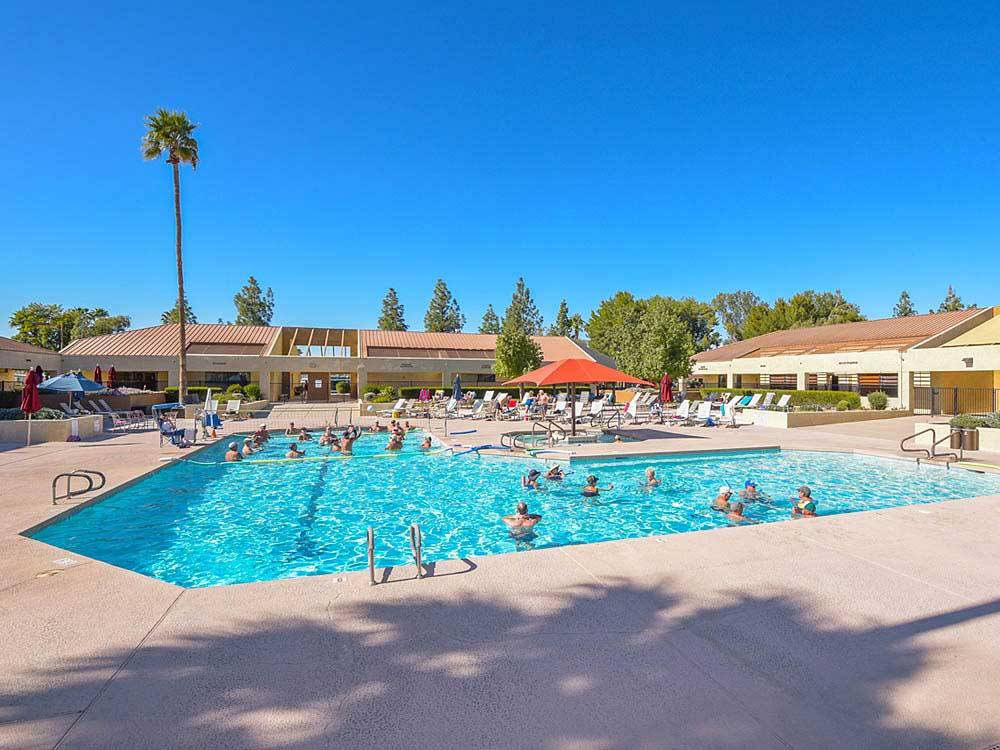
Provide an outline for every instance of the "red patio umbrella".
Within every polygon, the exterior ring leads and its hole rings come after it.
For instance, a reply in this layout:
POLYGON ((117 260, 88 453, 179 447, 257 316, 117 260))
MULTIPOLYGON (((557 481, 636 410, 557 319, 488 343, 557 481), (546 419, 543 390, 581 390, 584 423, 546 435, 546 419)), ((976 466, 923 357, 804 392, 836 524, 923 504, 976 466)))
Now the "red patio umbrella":
POLYGON ((103 385, 102 374, 101 368, 98 364, 95 368, 92 380, 97 383, 103 385))
POLYGON ((661 403, 666 404, 671 403, 673 400, 672 381, 668 373, 665 372, 662 377, 660 384, 660 399, 661 403))
POLYGON ((116 388, 116 381, 117 375, 115 367, 112 365, 109 369, 107 376, 107 388, 112 389, 116 388))
POLYGON ((21 411, 28 415, 27 440, 27 445, 30 446, 31 436, 31 419, 33 414, 38 412, 42 407, 38 390, 38 385, 42 379, 42 375, 40 371, 40 367, 29 370, 24 383, 21 400, 21 411))
MULTIPOLYGON (((575 403, 575 386, 581 384, 586 385, 600 383, 614 383, 618 382, 654 386, 651 382, 641 379, 591 360, 579 358, 570 358, 554 362, 506 382, 504 385, 534 385, 538 386, 561 385, 570 385, 570 398, 575 403)), ((571 419, 571 434, 575 435, 576 419, 571 419)))

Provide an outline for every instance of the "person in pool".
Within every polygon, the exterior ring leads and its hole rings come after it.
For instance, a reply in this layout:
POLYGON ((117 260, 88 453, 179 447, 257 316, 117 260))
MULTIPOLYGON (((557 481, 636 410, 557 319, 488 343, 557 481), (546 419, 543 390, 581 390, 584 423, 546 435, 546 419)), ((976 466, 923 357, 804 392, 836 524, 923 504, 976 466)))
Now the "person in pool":
POLYGON ((517 504, 515 514, 504 516, 502 519, 507 526, 511 535, 515 537, 523 536, 529 534, 537 523, 541 520, 542 516, 538 514, 529 514, 527 505, 523 500, 517 504))
POLYGON ((711 506, 713 510, 725 512, 729 513, 730 507, 730 499, 733 493, 731 489, 728 485, 722 485, 719 489, 716 497, 713 501, 711 506))
POLYGON ((392 451, 401 450, 403 447, 403 437, 395 432, 393 432, 390 436, 386 449, 392 451))
POLYGON ((357 431, 350 425, 344 432, 340 444, 340 452, 345 455, 353 455, 353 445, 359 436, 357 431))
POLYGON ((543 477, 548 481, 562 481, 565 475, 561 468, 558 464, 554 464, 546 473, 543 477))
POLYGON ((372 433, 377 433, 385 430, 385 428, 381 426, 379 420, 374 421, 376 422, 368 429, 372 433))
POLYGON ((254 448, 254 443, 252 437, 245 438, 242 450, 242 456, 247 457, 252 456, 256 451, 254 448))
POLYGON ((756 482, 749 478, 745 483, 744 489, 740 491, 739 496, 746 502, 770 503, 770 497, 764 493, 758 490, 756 482))
POLYGON ((430 436, 426 436, 421 444, 420 449, 425 451, 430 449, 432 446, 432 441, 430 436))
POLYGON ((284 434, 287 436, 293 436, 297 435, 299 431, 296 428, 294 422, 289 422, 289 426, 286 429, 284 434))
POLYGON ((240 461, 242 457, 239 450, 238 444, 236 442, 232 442, 228 445, 228 449, 225 455, 225 462, 236 462, 240 461))
POLYGON ((330 453, 337 453, 342 451, 342 445, 340 440, 337 436, 332 436, 330 444, 330 453))
POLYGON ((268 439, 267 426, 262 424, 254 433, 252 437, 254 443, 256 447, 262 446, 268 439))
POLYGON ((655 475, 655 470, 652 466, 645 469, 645 482, 643 486, 646 488, 653 488, 659 486, 662 482, 655 475))
POLYGON ((312 436, 304 426, 300 431, 298 437, 298 441, 312 441, 312 436))
POLYGON ((814 517, 818 515, 815 501, 811 498, 811 487, 804 485, 798 488, 798 500, 793 504, 792 513, 792 517, 814 517))
POLYGON ((595 497, 599 495, 601 491, 609 491, 614 489, 614 484, 609 485, 605 488, 600 488, 598 485, 598 479, 594 474, 587 477, 585 488, 584 486, 582 493, 585 497, 595 497))
POLYGON ((325 429, 319 440, 319 445, 322 446, 331 445, 333 437, 332 427, 328 425, 325 429))
POLYGON ((406 433, 414 429, 407 420, 407 421, 404 422, 403 429, 406 433))
POLYGON ((735 524, 754 524, 759 522, 748 517, 743 514, 744 504, 739 502, 729 503, 729 509, 726 515, 728 521, 735 524))
POLYGON ((539 481, 541 474, 537 469, 531 469, 526 476, 522 476, 521 481, 522 487, 526 489, 540 490, 539 481))
POLYGON ((297 443, 294 442, 289 445, 289 448, 284 458, 290 459, 301 458, 307 453, 303 450, 299 450, 297 443))

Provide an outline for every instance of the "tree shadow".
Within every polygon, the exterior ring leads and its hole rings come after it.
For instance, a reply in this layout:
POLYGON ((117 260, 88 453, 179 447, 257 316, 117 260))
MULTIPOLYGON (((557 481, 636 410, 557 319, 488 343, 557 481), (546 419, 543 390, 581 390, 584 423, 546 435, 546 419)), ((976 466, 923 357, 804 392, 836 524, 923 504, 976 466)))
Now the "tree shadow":
POLYGON ((30 720, 82 693, 97 696, 59 748, 389 748, 557 748, 616 750, 639 748, 982 748, 997 738, 950 734, 934 714, 906 723, 894 711, 894 697, 934 664, 935 656, 920 637, 1000 613, 1000 600, 890 627, 847 628, 824 625, 806 602, 793 598, 733 594, 724 605, 698 606, 666 589, 616 581, 538 593, 512 603, 473 593, 446 599, 417 582, 400 597, 401 587, 379 588, 352 601, 333 600, 300 616, 232 614, 209 627, 187 627, 198 607, 181 605, 135 653, 113 651, 61 667, 44 677, 54 688, 3 695, 3 721, 30 720))

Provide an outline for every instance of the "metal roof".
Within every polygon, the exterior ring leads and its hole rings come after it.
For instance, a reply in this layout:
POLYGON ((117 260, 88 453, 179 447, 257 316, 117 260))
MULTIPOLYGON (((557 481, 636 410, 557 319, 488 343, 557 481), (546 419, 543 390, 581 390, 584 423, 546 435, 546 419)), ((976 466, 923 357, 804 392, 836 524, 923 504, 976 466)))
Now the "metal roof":
MULTIPOLYGON (((173 356, 179 354, 179 326, 175 324, 130 330, 120 333, 81 339, 72 342, 61 351, 65 355, 103 357, 124 356, 173 356)), ((253 345, 260 346, 270 345, 281 332, 281 328, 266 326, 243 326, 220 324, 191 324, 186 327, 187 345, 200 344, 253 345)))
MULTIPOLYGON (((369 356, 368 349, 435 350, 475 350, 489 352, 491 359, 496 346, 496 336, 491 334, 453 333, 434 333, 410 331, 388 331, 367 329, 359 331, 359 344, 361 356, 369 356)), ((569 338, 560 336, 534 336, 533 338, 541 347, 544 361, 552 361, 569 358, 593 358, 579 347, 569 338)))
POLYGON ((20 352, 25 353, 48 354, 55 355, 57 352, 30 344, 4 337, 0 337, 0 350, 20 352))
POLYGON ((906 349, 932 336, 938 335, 972 317, 983 313, 983 309, 969 309, 954 312, 929 314, 777 331, 695 354, 694 360, 701 362, 726 361, 743 357, 776 356, 783 354, 793 355, 850 349, 865 350, 881 348, 906 349))

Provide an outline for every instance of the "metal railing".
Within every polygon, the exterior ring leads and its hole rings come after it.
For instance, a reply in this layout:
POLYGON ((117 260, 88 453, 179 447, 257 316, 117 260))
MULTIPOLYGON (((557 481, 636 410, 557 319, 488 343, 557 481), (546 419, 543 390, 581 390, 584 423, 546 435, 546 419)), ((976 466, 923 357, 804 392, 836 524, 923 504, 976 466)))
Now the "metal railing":
POLYGON ((375 550, 375 535, 373 527, 369 527, 367 531, 367 552, 370 581, 370 585, 372 586, 376 585, 375 574, 374 552, 375 550))
POLYGON ((949 433, 938 439, 932 438, 932 443, 929 449, 921 447, 906 447, 906 443, 928 433, 936 437, 936 430, 931 427, 919 431, 902 439, 898 445, 902 453, 918 453, 917 462, 919 466, 920 460, 944 459, 949 469, 952 462, 964 460, 965 434, 962 430, 953 430, 949 428, 949 433), (960 435, 959 444, 959 455, 951 451, 938 453, 937 447, 946 441, 950 443, 956 433, 960 435))
POLYGON ((85 494, 93 490, 101 490, 106 484, 106 478, 104 474, 98 471, 83 469, 76 469, 70 472, 57 473, 52 482, 52 504, 56 505, 58 500, 68 499, 85 494), (84 479, 87 483, 86 488, 73 490, 72 485, 73 478, 84 479), (65 479, 66 490, 65 494, 58 494, 59 479, 65 479), (98 478, 100 482, 95 488, 94 477, 98 478))
POLYGON ((411 550, 416 567, 416 577, 419 579, 423 578, 422 555, 422 534, 419 525, 415 523, 410 525, 409 532, 411 550))
POLYGON ((1000 389, 988 388, 938 387, 919 386, 914 388, 912 407, 914 411, 938 415, 976 414, 981 415, 1000 411, 1000 389))

